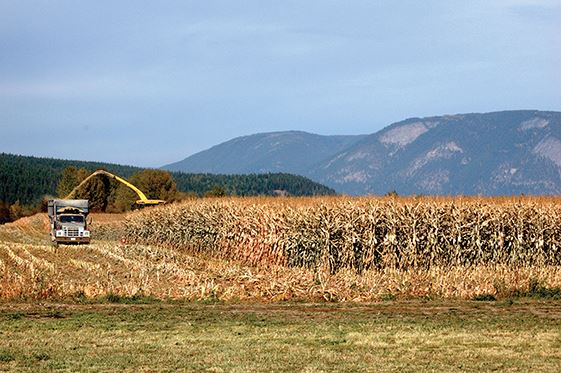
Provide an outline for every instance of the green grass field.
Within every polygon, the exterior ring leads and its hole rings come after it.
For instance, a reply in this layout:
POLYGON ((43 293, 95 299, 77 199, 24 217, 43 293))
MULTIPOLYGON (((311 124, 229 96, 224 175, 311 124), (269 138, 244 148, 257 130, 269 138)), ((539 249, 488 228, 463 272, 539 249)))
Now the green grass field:
POLYGON ((172 371, 176 370, 222 372, 298 371, 303 372, 338 371, 557 371, 561 370, 561 301, 520 300, 511 302, 439 301, 392 301, 366 305, 298 304, 243 304, 237 305, 181 303, 121 304, 81 304, 0 303, 0 370, 9 371, 65 370, 70 371, 172 371))

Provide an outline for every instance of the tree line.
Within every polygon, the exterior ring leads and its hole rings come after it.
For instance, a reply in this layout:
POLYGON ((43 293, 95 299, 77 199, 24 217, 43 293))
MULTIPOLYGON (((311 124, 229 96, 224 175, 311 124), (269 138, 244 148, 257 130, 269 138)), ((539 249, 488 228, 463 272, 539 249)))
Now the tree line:
MULTIPOLYGON (((64 197, 87 176, 97 169, 103 169, 127 179, 139 188, 150 198, 169 200, 210 196, 236 195, 241 196, 270 195, 327 195, 336 194, 333 190, 304 177, 284 173, 239 175, 193 174, 146 169, 130 166, 96 162, 74 161, 14 155, 0 152, 0 224, 43 210, 47 198, 64 197)), ((125 211, 138 197, 132 190, 106 177, 95 177, 84 187, 81 196, 87 196, 97 211, 125 211)))

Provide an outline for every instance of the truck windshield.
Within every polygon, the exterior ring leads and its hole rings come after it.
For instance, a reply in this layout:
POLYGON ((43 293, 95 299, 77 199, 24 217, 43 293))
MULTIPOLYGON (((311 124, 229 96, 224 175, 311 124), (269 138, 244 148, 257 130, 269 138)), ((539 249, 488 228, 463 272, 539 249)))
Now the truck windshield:
POLYGON ((82 223, 85 221, 84 220, 83 216, 77 215, 63 215, 61 216, 60 217, 60 222, 63 223, 82 223))

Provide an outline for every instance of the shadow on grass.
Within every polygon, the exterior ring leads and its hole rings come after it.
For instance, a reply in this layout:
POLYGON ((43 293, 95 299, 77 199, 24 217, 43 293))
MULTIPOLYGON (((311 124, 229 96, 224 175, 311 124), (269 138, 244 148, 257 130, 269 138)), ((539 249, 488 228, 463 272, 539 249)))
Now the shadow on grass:
POLYGON ((129 296, 117 294, 111 292, 105 295, 96 297, 87 297, 81 290, 72 296, 72 300, 77 303, 84 304, 108 303, 117 304, 149 304, 160 303, 163 301, 153 296, 143 294, 142 292, 129 296))
POLYGON ((530 280, 527 290, 505 290, 505 286, 501 284, 496 284, 495 287, 498 295, 487 293, 478 294, 472 298, 472 300, 479 301, 495 301, 499 298, 510 300, 521 298, 546 299, 553 300, 561 300, 561 287, 548 287, 540 283, 538 279, 534 278, 530 280))

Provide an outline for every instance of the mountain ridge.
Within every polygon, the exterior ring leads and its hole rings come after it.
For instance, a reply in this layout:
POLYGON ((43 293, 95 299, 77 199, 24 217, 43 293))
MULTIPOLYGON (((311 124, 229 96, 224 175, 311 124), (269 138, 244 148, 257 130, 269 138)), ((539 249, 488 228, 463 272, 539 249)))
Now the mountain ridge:
POLYGON ((333 149, 343 149, 366 135, 346 135, 329 136, 313 134, 308 132, 291 130, 252 134, 247 136, 240 136, 197 153, 181 161, 162 166, 165 170, 174 171, 190 170, 188 172, 204 172, 226 174, 275 172, 286 172, 287 168, 301 174, 315 163, 318 163, 330 155, 333 149), (266 153, 259 159, 255 159, 253 151, 259 148, 267 149, 266 153), (301 154, 309 149, 313 150, 313 154, 307 154, 307 157, 291 157, 291 154, 301 154), (279 159, 284 160, 279 163, 279 159))
POLYGON ((487 113, 473 113, 409 118, 389 125, 371 134, 346 137, 316 135, 299 131, 264 133, 239 137, 216 146, 182 160, 184 166, 196 160, 205 172, 214 172, 206 164, 211 163, 225 173, 229 172, 229 164, 223 159, 241 163, 246 172, 288 172, 303 175, 343 193, 361 195, 386 193, 393 190, 401 194, 472 195, 561 194, 561 112, 532 110, 510 110, 487 113), (286 146, 282 143, 271 150, 270 135, 293 144, 299 141, 310 146, 286 146), (239 144, 254 144, 259 139, 261 148, 247 146, 241 151, 237 149, 239 144), (290 159, 281 158, 288 153, 290 159), (215 152, 226 148, 227 152, 215 152))

